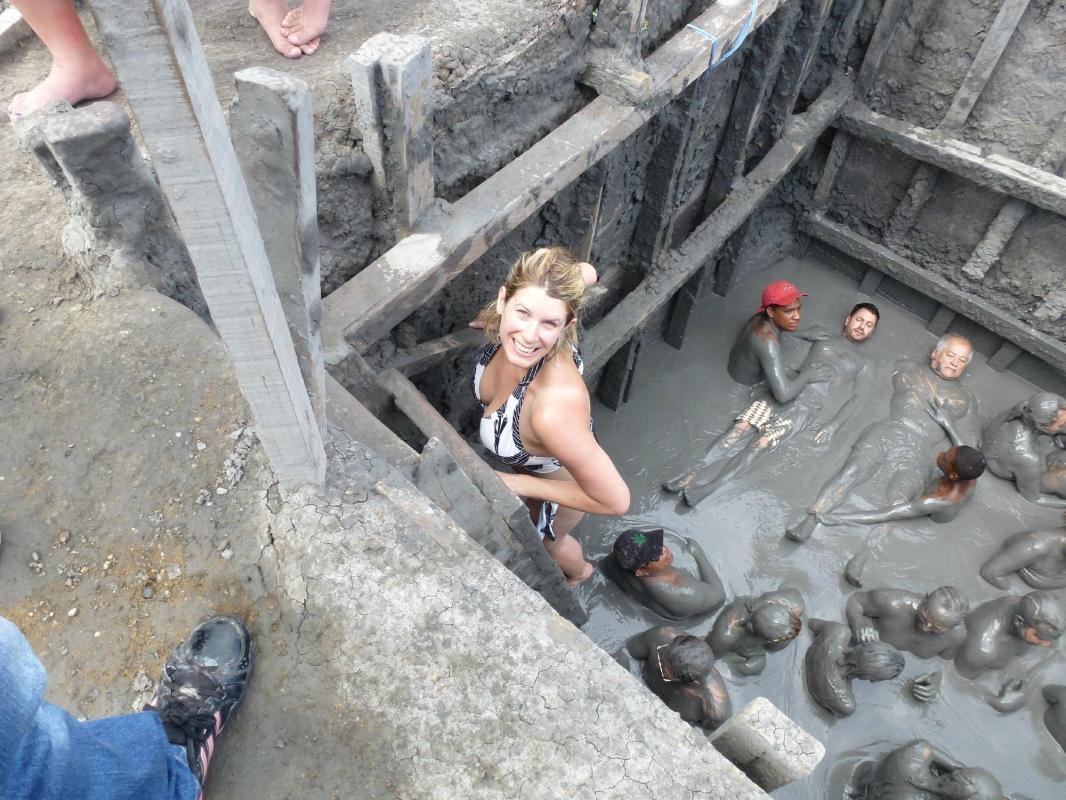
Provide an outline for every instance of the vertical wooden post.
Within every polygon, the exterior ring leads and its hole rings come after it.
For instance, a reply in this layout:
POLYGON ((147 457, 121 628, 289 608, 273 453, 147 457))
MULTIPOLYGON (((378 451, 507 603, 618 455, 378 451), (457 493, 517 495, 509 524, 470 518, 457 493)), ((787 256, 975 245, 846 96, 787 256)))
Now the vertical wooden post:
POLYGON ((358 120, 364 136, 364 147, 374 167, 374 180, 378 188, 392 192, 393 209, 401 235, 414 229, 420 218, 433 205, 434 193, 431 103, 432 81, 432 57, 430 40, 421 36, 399 36, 381 32, 368 40, 348 59, 358 120))
MULTIPOLYGON (((1004 0, 975 57, 955 94, 951 105, 936 129, 945 132, 957 130, 963 126, 1001 57, 1031 0, 1004 0)), ((906 236, 932 195, 941 171, 936 167, 922 162, 915 170, 906 193, 894 211, 885 232, 885 243, 899 247, 904 243, 906 236)))
POLYGON ((251 68, 235 73, 237 94, 231 107, 230 124, 235 147, 259 226, 319 429, 324 437, 326 431, 325 374, 320 333, 321 291, 314 151, 314 135, 311 92, 305 82, 267 68, 251 68))
POLYGON ((898 22, 906 8, 910 5, 911 0, 885 0, 869 43, 858 75, 857 96, 861 98, 868 92, 880 68, 881 63, 897 27, 898 22))
POLYGON ((641 345, 642 330, 638 329, 633 336, 607 363, 599 379, 597 390, 597 396, 604 405, 613 410, 617 410, 627 399, 637 364, 641 345))
POLYGON ((956 314, 951 308, 941 305, 938 308, 933 317, 927 325, 927 330, 937 336, 942 336, 947 332, 955 318, 956 314))
POLYGON ((95 0, 91 8, 129 103, 133 109, 155 169, 185 241, 214 322, 234 362, 237 379, 254 416, 259 437, 281 481, 287 485, 322 481, 325 471, 325 453, 314 411, 308 396, 249 197, 189 9, 184 0, 95 0))

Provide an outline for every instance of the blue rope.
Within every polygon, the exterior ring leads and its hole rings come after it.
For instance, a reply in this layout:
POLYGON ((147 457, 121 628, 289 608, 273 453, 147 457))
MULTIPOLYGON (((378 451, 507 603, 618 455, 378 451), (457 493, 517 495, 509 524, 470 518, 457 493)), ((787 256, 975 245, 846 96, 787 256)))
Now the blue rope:
MULTIPOLYGON (((721 58, 718 63, 723 62, 736 52, 744 43, 750 33, 758 9, 758 0, 752 0, 750 11, 739 37, 733 45, 721 58)), ((711 56, 708 68, 712 69, 717 66, 716 62, 718 46, 718 38, 713 34, 689 22, 686 27, 711 42, 711 56)))

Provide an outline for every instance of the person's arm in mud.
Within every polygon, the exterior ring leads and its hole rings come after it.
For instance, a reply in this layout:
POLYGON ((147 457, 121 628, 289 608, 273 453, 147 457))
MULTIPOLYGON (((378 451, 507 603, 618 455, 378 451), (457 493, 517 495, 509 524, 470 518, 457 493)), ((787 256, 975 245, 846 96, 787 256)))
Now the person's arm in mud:
POLYGON ((879 632, 876 626, 876 620, 879 616, 880 610, 876 595, 879 593, 875 590, 868 592, 855 592, 846 601, 845 614, 849 625, 856 640, 861 643, 879 640, 879 632))
POLYGON ((735 602, 721 612, 715 621, 711 631, 706 640, 714 653, 716 658, 720 658, 731 652, 733 647, 744 635, 746 631, 745 627, 748 617, 747 609, 740 602, 735 602))
POLYGON ((1039 456, 1035 454, 1027 454, 1019 458, 1013 469, 1015 483, 1018 493, 1029 502, 1049 508, 1066 509, 1066 498, 1059 498, 1044 493, 1044 469, 1039 456))
POLYGON ((708 696, 701 697, 702 712, 699 726, 707 730, 714 730, 721 726, 731 715, 732 711, 731 702, 724 681, 716 668, 712 668, 703 681, 708 696))
POLYGON ((883 509, 838 513, 820 513, 816 515, 819 522, 829 527, 850 523, 871 524, 917 518, 953 510, 959 506, 961 500, 952 493, 946 496, 934 491, 913 500, 883 509))
POLYGON ((819 363, 813 364, 804 369, 794 378, 789 378, 782 356, 779 340, 773 336, 761 336, 755 332, 751 343, 755 351, 769 388, 775 400, 780 403, 785 403, 794 399, 808 383, 828 381, 832 376, 832 368, 827 364, 819 363))
POLYGON ((982 578, 997 588, 1005 590, 1009 588, 1007 576, 1052 553, 1061 546, 1048 536, 1054 532, 1036 531, 1019 538, 1014 539, 1012 544, 1005 546, 981 566, 979 573, 982 578))
POLYGON ((1026 705, 1034 690, 1045 683, 1045 678, 1050 666, 1050 659, 1045 658, 1033 666, 1022 675, 1008 677, 1004 679, 998 691, 994 693, 981 686, 981 693, 984 700, 995 710, 1004 714, 1011 713, 1018 710, 1026 705))
POLYGON ((795 331, 789 332, 789 334, 803 341, 814 342, 824 341, 833 338, 836 334, 825 326, 818 323, 805 324, 801 323, 795 331))
POLYGON ((600 446, 589 429, 590 403, 587 392, 567 389, 554 392, 549 402, 539 402, 532 412, 531 429, 543 448, 565 467, 573 480, 556 480, 525 474, 497 473, 513 492, 521 497, 557 503, 561 506, 598 515, 613 516, 624 514, 630 506, 630 491, 610 458, 600 446))
POLYGON ((708 607, 720 605, 725 599, 725 591, 720 579, 716 572, 698 543, 690 537, 684 537, 683 541, 686 549, 692 556, 696 564, 700 580, 705 587, 702 600, 708 607))
MULTIPOLYGON (((929 404, 927 412, 944 430, 953 446, 962 446, 967 444, 962 438, 957 427, 956 421, 948 411, 946 404, 938 398, 934 398, 929 404)), ((977 443, 971 446, 977 446, 977 443)))

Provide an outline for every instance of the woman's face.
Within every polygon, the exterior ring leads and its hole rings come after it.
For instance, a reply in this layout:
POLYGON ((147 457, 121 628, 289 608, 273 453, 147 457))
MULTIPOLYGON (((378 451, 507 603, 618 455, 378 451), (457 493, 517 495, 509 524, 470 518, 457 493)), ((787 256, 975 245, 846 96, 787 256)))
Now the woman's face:
POLYGON ((564 332, 568 324, 567 308, 563 301, 550 297, 544 289, 539 287, 526 287, 517 291, 509 300, 505 300, 505 290, 501 288, 498 296, 497 309, 501 315, 500 330, 500 339, 506 358, 511 364, 528 368, 550 353, 564 332))

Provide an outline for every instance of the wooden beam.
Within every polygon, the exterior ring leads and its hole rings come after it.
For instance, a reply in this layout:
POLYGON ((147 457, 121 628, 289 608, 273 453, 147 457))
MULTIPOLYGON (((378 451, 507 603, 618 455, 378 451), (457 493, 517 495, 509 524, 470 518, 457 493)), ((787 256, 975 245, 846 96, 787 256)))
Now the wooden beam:
POLYGON ((427 437, 439 439, 459 467, 491 504, 493 509, 506 523, 538 568, 538 575, 531 587, 541 593, 557 612, 578 626, 587 621, 587 614, 560 570, 548 554, 523 502, 509 490, 493 469, 476 454, 459 434, 436 410, 410 381, 395 370, 387 370, 381 374, 382 385, 393 394, 396 405, 427 437))
POLYGON ((325 375, 320 336, 321 294, 312 97, 306 82, 274 70, 259 67, 238 71, 234 76, 237 92, 228 117, 235 149, 255 212, 305 384, 321 434, 326 434, 325 375))
POLYGON ((948 282, 933 269, 925 269, 837 223, 832 222, 819 215, 805 215, 800 223, 813 237, 859 260, 965 316, 1043 360, 1061 372, 1066 372, 1066 344, 1037 330, 1023 321, 1004 312, 994 305, 948 282))
POLYGON ((419 374, 438 365, 453 359, 486 343, 484 331, 479 329, 465 328, 453 332, 437 339, 422 343, 413 348, 398 351, 389 362, 389 367, 408 377, 419 374))
POLYGON ((993 369, 1001 372, 1008 368, 1021 353, 1021 348, 1014 344, 1008 341, 1003 341, 992 356, 988 360, 988 365, 993 369))
POLYGON ((856 24, 867 0, 854 0, 834 33, 831 44, 831 55, 837 68, 841 69, 846 67, 847 57, 854 43, 856 24))
POLYGON ((903 13, 909 7, 911 0, 885 0, 881 10, 861 65, 857 81, 857 92, 860 97, 866 94, 871 88, 903 13))
POLYGON ((862 279, 858 290, 860 294, 872 297, 876 294, 883 280, 883 275, 878 269, 868 268, 862 279))
POLYGON ((839 128, 861 138, 888 145, 913 158, 933 164, 986 188, 1025 200, 1032 204, 1061 215, 1066 215, 1066 179, 1044 170, 999 154, 985 154, 980 147, 952 138, 936 131, 912 125, 854 104, 847 107, 836 123, 839 128))
POLYGON ((604 405, 613 410, 617 410, 628 398, 641 347, 641 331, 638 330, 635 334, 608 362, 599 378, 597 389, 597 396, 604 405))
POLYGON ((376 455, 386 459, 410 478, 419 463, 419 454, 405 443, 364 406, 341 384, 327 373, 325 384, 327 403, 330 409, 330 424, 342 429, 355 440, 366 446, 376 455))
POLYGON ((927 330, 934 335, 939 337, 945 334, 957 316, 954 310, 947 306, 941 304, 927 325, 927 330))
MULTIPOLYGON (((351 340, 360 351, 387 334, 394 326, 431 297, 595 163, 607 155, 710 67, 713 49, 716 63, 743 31, 752 5, 746 0, 718 1, 692 22, 695 26, 717 37, 719 48, 687 26, 645 60, 653 82, 653 99, 642 108, 622 107, 600 96, 542 140, 448 208, 445 212, 425 220, 409 235, 324 300, 323 331, 329 364, 345 356, 351 340)), ((783 0, 763 0, 751 24, 756 27, 780 5, 783 0)))
POLYGON ((852 86, 850 80, 842 76, 834 80, 806 113, 792 117, 782 138, 738 185, 715 211, 677 248, 664 257, 662 270, 644 280, 617 305, 587 336, 584 349, 587 377, 596 376, 608 361, 655 312, 668 302, 687 280, 716 255, 726 241, 750 216, 803 156, 835 118, 850 95, 852 86))
MULTIPOLYGON (((962 127, 992 74, 1031 0, 1004 0, 977 53, 954 96, 952 104, 935 130, 945 133, 956 131, 962 127)), ((885 231, 885 242, 893 246, 898 246, 905 242, 908 233, 932 196, 940 171, 937 167, 922 162, 917 168, 911 178, 907 192, 894 211, 885 231)))
POLYGON ((239 384, 255 418, 257 433, 282 484, 321 483, 327 467, 323 443, 301 372, 255 216, 189 9, 184 0, 99 0, 90 6, 126 97, 133 110, 160 183, 187 246, 214 323, 232 359, 239 384))

